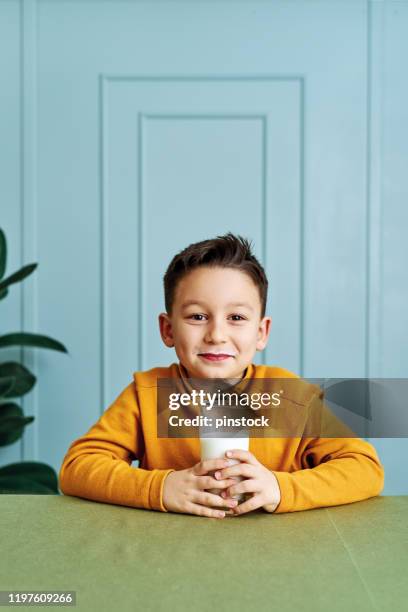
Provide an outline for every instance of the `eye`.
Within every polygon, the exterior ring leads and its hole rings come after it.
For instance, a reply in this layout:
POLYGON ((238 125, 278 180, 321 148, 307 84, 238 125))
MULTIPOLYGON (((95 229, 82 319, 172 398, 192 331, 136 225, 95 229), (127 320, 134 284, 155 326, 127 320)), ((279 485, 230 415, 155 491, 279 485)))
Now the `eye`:
MULTIPOLYGON (((189 315, 187 318, 195 320, 198 320, 196 319, 192 319, 195 317, 204 317, 205 315, 200 314, 196 313, 195 314, 189 315)), ((200 321, 203 319, 199 319, 200 321)))
MULTIPOLYGON (((195 313, 188 316, 187 315, 187 319, 191 319, 197 321, 203 321, 203 319, 199 319, 196 317, 205 317, 207 316, 199 313, 195 313)), ((233 320, 237 322, 241 320, 245 320, 245 318, 240 315, 234 314, 236 315, 229 315, 232 317, 238 317, 233 320)))

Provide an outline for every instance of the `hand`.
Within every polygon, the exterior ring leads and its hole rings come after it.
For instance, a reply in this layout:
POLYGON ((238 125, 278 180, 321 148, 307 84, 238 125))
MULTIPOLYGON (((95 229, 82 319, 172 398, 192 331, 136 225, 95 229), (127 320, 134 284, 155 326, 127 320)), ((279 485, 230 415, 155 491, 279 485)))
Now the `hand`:
POLYGON ((228 451, 228 458, 239 460, 240 463, 222 469, 214 474, 215 478, 220 478, 220 482, 224 482, 226 478, 237 476, 241 476, 245 479, 228 487, 220 496, 227 498, 242 493, 254 493, 251 497, 231 510, 230 514, 235 515, 239 515, 256 509, 261 507, 268 512, 274 512, 279 504, 281 499, 280 488, 276 477, 274 473, 261 464, 251 452, 237 449, 228 451))
POLYGON ((237 500, 228 500, 205 490, 206 489, 224 489, 234 483, 233 479, 216 479, 207 473, 230 466, 228 459, 207 459, 199 462, 191 468, 170 472, 165 479, 163 489, 163 503, 166 509, 173 512, 186 513, 217 518, 225 517, 225 512, 211 507, 225 508, 225 506, 233 507, 237 505, 237 500))

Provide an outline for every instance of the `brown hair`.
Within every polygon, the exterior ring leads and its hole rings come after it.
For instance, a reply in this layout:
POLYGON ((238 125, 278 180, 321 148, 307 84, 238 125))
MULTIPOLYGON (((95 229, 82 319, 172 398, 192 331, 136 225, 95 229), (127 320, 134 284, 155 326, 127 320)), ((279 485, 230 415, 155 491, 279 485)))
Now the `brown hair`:
POLYGON ((264 269, 251 251, 252 243, 240 236, 236 236, 230 232, 225 235, 191 244, 183 250, 174 256, 168 267, 163 279, 164 283, 165 307, 167 312, 171 317, 176 289, 179 281, 190 271, 199 267, 220 267, 236 269, 246 273, 253 281, 259 291, 261 306, 261 319, 265 316, 268 286, 268 281, 264 269))

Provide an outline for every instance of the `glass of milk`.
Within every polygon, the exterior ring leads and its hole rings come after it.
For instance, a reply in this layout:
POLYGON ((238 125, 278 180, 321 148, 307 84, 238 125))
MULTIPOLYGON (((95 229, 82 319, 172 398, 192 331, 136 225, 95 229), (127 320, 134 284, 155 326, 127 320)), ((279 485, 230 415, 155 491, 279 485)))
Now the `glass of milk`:
MULTIPOLYGON (((225 452, 232 449, 249 450, 249 437, 248 432, 240 431, 237 437, 221 438, 223 437, 211 437, 200 432, 201 460, 221 458, 229 461, 231 465, 239 463, 241 462, 236 459, 230 459, 225 456, 225 452)), ((245 493, 240 493, 231 497, 239 501, 243 501, 245 497, 245 493)), ((223 489, 208 489, 208 491, 219 496, 223 490, 223 489)), ((239 476, 230 477, 238 482, 242 481, 245 477, 239 476)), ((209 475, 213 476, 216 470, 208 473, 209 475)))

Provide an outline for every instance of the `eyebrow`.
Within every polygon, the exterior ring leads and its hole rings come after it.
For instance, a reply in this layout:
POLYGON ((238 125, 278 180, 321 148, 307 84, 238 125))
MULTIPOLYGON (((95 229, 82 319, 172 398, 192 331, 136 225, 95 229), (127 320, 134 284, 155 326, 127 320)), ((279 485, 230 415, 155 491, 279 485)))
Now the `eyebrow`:
MULTIPOLYGON (((189 306, 194 305, 200 305, 205 306, 205 303, 199 301, 193 300, 188 300, 182 304, 181 309, 184 309, 183 310, 189 306)), ((253 310, 252 306, 244 302, 235 302, 227 304, 227 307, 235 306, 236 307, 244 307, 252 311, 254 311, 253 310)))

